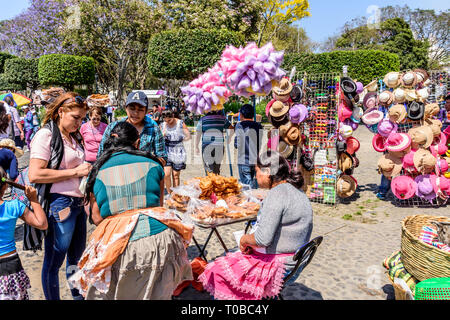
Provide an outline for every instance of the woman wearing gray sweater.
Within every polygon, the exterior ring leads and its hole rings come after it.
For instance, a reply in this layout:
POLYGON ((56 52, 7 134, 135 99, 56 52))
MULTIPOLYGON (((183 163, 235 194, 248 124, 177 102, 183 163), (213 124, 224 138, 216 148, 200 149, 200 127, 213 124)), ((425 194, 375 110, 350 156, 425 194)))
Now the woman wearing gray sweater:
MULTIPOLYGON (((260 155, 256 168, 256 177, 260 188, 270 189, 258 214, 258 220, 253 233, 242 236, 240 240, 240 251, 228 254, 209 264, 200 278, 205 288, 217 299, 250 300, 273 297, 277 295, 281 288, 284 275, 295 267, 295 263, 292 258, 296 250, 310 240, 313 223, 313 214, 310 202, 306 195, 300 190, 303 184, 303 176, 298 172, 290 169, 289 163, 279 153, 268 151, 260 155)), ((292 280, 296 278, 300 272, 300 268, 292 280)))

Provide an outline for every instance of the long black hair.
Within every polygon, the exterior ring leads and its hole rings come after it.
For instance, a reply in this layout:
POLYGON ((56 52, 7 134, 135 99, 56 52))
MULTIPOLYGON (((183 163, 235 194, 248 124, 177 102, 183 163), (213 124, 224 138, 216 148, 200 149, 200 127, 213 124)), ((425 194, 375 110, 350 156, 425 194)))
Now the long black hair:
POLYGON ((112 130, 110 135, 104 144, 103 152, 94 164, 88 177, 85 193, 85 203, 89 203, 90 199, 90 195, 93 191, 94 186, 99 170, 114 153, 123 152, 134 155, 143 156, 153 160, 162 166, 163 166, 159 159, 148 151, 143 151, 136 148, 132 145, 139 139, 139 133, 133 125, 125 121, 118 123, 112 130))
POLYGON ((8 116, 6 112, 6 108, 3 102, 1 102, 0 105, 0 133, 5 133, 10 123, 8 116))
POLYGON ((270 169, 270 188, 275 183, 285 181, 291 184, 298 189, 301 189, 304 183, 303 175, 297 170, 292 170, 287 160, 277 152, 268 150, 268 151, 261 153, 258 158, 257 164, 258 168, 262 169, 266 168, 270 169))

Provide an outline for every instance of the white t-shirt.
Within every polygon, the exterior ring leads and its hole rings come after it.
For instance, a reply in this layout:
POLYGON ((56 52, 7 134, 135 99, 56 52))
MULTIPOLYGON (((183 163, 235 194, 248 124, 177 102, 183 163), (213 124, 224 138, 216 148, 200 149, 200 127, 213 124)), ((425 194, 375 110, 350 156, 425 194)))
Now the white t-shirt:
POLYGON ((13 120, 14 130, 15 136, 20 136, 20 132, 21 133, 17 125, 17 122, 20 122, 21 120, 20 116, 16 108, 14 107, 9 106, 11 114, 11 119, 13 120))

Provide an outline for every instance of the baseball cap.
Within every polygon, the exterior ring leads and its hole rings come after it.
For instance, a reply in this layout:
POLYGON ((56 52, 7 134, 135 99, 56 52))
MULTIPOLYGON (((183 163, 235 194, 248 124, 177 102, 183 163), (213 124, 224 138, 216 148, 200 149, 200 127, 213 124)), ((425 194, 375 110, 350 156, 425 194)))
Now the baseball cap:
POLYGON ((144 92, 140 91, 136 91, 130 93, 127 98, 126 105, 127 106, 133 103, 136 103, 147 108, 148 108, 148 99, 144 92))

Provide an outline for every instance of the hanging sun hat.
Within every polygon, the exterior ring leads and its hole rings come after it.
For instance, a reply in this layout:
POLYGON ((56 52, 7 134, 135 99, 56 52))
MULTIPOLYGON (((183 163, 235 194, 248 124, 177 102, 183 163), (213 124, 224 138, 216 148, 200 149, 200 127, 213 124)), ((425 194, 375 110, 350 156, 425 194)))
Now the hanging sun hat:
POLYGON ((338 180, 337 183, 336 189, 337 195, 341 198, 347 198, 352 196, 356 191, 358 185, 356 180, 353 176, 347 175, 341 175, 338 180))
POLYGON ((401 85, 406 88, 412 88, 416 86, 417 82, 417 77, 415 73, 415 72, 410 71, 405 73, 401 76, 401 85))
POLYGON ((438 104, 436 103, 425 104, 424 119, 425 120, 426 120, 430 119, 435 116, 440 112, 440 108, 438 104))
POLYGON ((411 138, 405 133, 393 133, 388 136, 388 137, 386 141, 386 147, 387 151, 396 152, 400 152, 408 149, 411 145, 411 138))
POLYGON ((354 162, 354 158, 347 152, 345 151, 340 154, 339 153, 338 162, 338 169, 339 169, 344 172, 347 170, 354 168, 355 163, 354 162))
POLYGON ((286 114, 281 117, 271 117, 273 116, 269 115, 268 119, 270 123, 271 123, 273 127, 278 128, 282 125, 283 125, 289 122, 289 118, 287 114, 286 114))
POLYGON ((429 79, 429 75, 427 71, 423 69, 414 69, 413 71, 415 72, 418 79, 417 83, 421 83, 427 81, 429 79))
POLYGON ((374 150, 378 152, 382 152, 386 151, 386 138, 380 135, 381 134, 377 134, 373 136, 372 143, 374 150))
POLYGON ((283 78, 279 83, 279 84, 273 87, 272 90, 275 95, 281 97, 289 96, 293 88, 293 86, 287 78, 283 78))
POLYGON ((365 112, 361 118, 362 122, 367 125, 371 126, 372 125, 378 124, 384 117, 384 113, 376 108, 372 108, 365 111, 365 112))
POLYGON ((351 126, 343 124, 341 124, 339 130, 339 134, 345 139, 349 138, 353 134, 353 130, 351 126))
POLYGON ((376 92, 369 92, 364 96, 363 103, 363 108, 367 110, 370 109, 374 108, 378 106, 378 96, 376 92))
POLYGON ((348 108, 342 103, 341 103, 338 108, 338 118, 340 122, 344 122, 343 121, 350 118, 353 114, 353 110, 348 108))
POLYGON ((407 115, 407 111, 404 105, 400 104, 396 104, 389 108, 389 118, 391 122, 399 124, 403 122, 406 119, 407 115))
POLYGON ((419 101, 424 102, 428 99, 429 95, 429 89, 427 88, 423 88, 421 89, 416 91, 418 98, 419 101))
POLYGON ((414 101, 408 104, 408 118, 414 121, 421 120, 424 116, 425 107, 424 104, 419 102, 414 101))
POLYGON ((400 104, 405 102, 406 101, 405 92, 402 88, 398 88, 393 91, 394 96, 394 103, 400 104))
POLYGON ((346 140, 347 148, 346 146, 346 151, 351 155, 355 154, 360 148, 360 142, 354 137, 350 137, 346 140))
POLYGON ((303 92, 302 88, 298 85, 294 85, 290 93, 291 100, 295 103, 299 103, 303 97, 303 92))
POLYGON ((355 82, 351 78, 347 77, 342 77, 344 78, 341 78, 340 86, 345 95, 349 97, 354 97, 357 93, 357 86, 355 82))
POLYGON ((350 119, 352 118, 344 120, 343 124, 346 125, 350 126, 352 128, 353 132, 356 131, 359 126, 358 123, 355 122, 350 119))
POLYGON ((447 139, 446 135, 442 132, 441 131, 439 138, 435 138, 430 148, 431 151, 434 156, 441 155, 445 155, 448 151, 447 143, 447 139))
POLYGON ((408 132, 408 134, 411 138, 412 142, 411 145, 413 149, 420 149, 418 148, 428 149, 431 145, 433 141, 433 134, 432 129, 428 126, 418 126, 420 127, 415 127, 411 128, 408 132))
POLYGON ((436 138, 440 137, 441 133, 442 126, 443 126, 441 121, 438 119, 428 119, 423 123, 428 126, 432 129, 433 133, 433 137, 436 138))
POLYGON ((10 151, 13 151, 17 158, 23 156, 24 152, 23 150, 17 147, 16 148, 15 142, 11 139, 5 138, 7 139, 2 139, 0 142, 0 147, 4 148, 13 149, 10 151))
POLYGON ((379 159, 378 164, 378 169, 381 174, 388 178, 393 177, 399 175, 402 169, 402 160, 390 154, 385 154, 379 159))
POLYGON ((411 102, 417 100, 418 98, 417 94, 415 89, 406 89, 404 90, 405 94, 405 97, 408 102, 411 102))
POLYGON ((289 110, 289 106, 279 101, 275 101, 271 107, 269 113, 272 117, 279 118, 287 114, 289 110))
POLYGON ((274 103, 275 102, 278 100, 272 99, 266 106, 266 116, 269 117, 269 113, 270 109, 274 103))
POLYGON ((362 116, 364 115, 364 111, 363 110, 361 107, 356 107, 353 109, 352 116, 350 118, 354 123, 359 124, 361 121, 362 116))
POLYGON ((437 160, 432 154, 430 151, 424 149, 420 149, 415 152, 413 162, 414 160, 414 165, 418 171, 419 173, 426 174, 434 172, 437 161, 437 160))
POLYGON ((416 195, 421 198, 430 201, 436 198, 436 193, 434 190, 431 180, 431 176, 428 174, 426 175, 422 175, 415 177, 415 181, 417 185, 416 195))
POLYGON ((285 158, 289 158, 293 152, 294 150, 294 146, 290 145, 283 141, 279 141, 278 146, 278 152, 285 158))
POLYGON ((402 160, 402 165, 404 169, 410 173, 414 173, 418 172, 414 165, 414 156, 417 150, 411 149, 410 152, 405 155, 402 160))
POLYGON ((396 132, 397 132, 398 128, 398 125, 395 123, 386 118, 384 119, 378 123, 378 127, 377 128, 380 135, 387 138, 391 133, 396 132))
POLYGON ((436 165, 437 172, 440 174, 443 174, 448 171, 449 167, 448 162, 444 159, 438 159, 436 165))
POLYGON ((431 175, 430 177, 434 192, 437 194, 440 192, 444 192, 448 195, 446 196, 450 196, 450 180, 444 176, 439 176, 439 177, 435 175, 431 175))
POLYGON ((337 140, 336 143, 336 152, 339 154, 346 151, 347 149, 347 145, 346 140, 341 140, 343 141, 337 140))
POLYGON ((291 123, 292 122, 288 122, 288 123, 279 127, 279 130, 280 136, 287 144, 292 145, 298 145, 301 141, 301 134, 299 128, 291 123))
POLYGON ((363 88, 365 89, 369 92, 377 92, 378 88, 377 80, 374 80, 372 81, 367 85, 363 88))
POLYGON ((306 106, 302 104, 298 104, 293 106, 292 106, 289 111, 289 117, 291 122, 295 124, 297 124, 301 123, 306 119, 308 115, 308 111, 306 106))
POLYGON ((392 179, 391 184, 391 190, 395 197, 396 196, 399 200, 404 200, 412 198, 415 194, 417 189, 417 185, 413 178, 406 176, 402 175, 404 176, 398 176, 392 179))
POLYGON ((356 86, 357 86, 356 92, 358 95, 363 93, 364 89, 364 85, 360 82, 356 82, 356 86))
POLYGON ((394 101, 394 95, 391 91, 385 90, 379 96, 379 101, 381 105, 386 107, 391 105, 394 101))
POLYGON ((387 87, 391 88, 395 88, 399 86, 400 84, 400 73, 398 72, 389 72, 385 77, 383 81, 386 85, 387 87))

